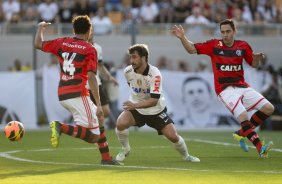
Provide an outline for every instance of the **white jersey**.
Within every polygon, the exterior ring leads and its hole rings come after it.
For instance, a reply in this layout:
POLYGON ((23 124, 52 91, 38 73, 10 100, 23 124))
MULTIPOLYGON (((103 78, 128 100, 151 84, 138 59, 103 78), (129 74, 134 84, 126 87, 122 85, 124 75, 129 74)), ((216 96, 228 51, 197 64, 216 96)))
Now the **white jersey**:
MULTIPOLYGON (((96 47, 97 55, 97 59, 99 63, 103 61, 103 57, 102 54, 103 56, 102 49, 102 48, 99 44, 95 43, 94 44, 95 49, 96 47)), ((97 78, 98 85, 101 85, 102 84, 101 81, 99 74, 99 71, 97 70, 96 78, 97 78)))
MULTIPOLYGON (((95 43, 93 45, 95 48, 97 52, 97 58, 98 62, 102 62, 103 61, 103 57, 102 48, 99 44, 95 43)), ((97 70, 96 77, 98 85, 98 86, 102 85, 100 75, 99 77, 99 72, 97 68, 97 70)), ((88 82, 88 80, 86 84, 87 89, 90 89, 88 82)))
POLYGON ((159 113, 164 110, 165 106, 165 99, 162 92, 162 77, 160 71, 155 67, 149 64, 148 65, 143 74, 144 75, 138 74, 136 73, 131 65, 125 68, 124 73, 126 79, 131 89, 131 94, 129 100, 130 101, 134 103, 136 103, 141 102, 150 98, 151 97, 159 97, 159 100, 156 106, 145 108, 136 109, 140 114, 147 115, 154 115, 159 113))

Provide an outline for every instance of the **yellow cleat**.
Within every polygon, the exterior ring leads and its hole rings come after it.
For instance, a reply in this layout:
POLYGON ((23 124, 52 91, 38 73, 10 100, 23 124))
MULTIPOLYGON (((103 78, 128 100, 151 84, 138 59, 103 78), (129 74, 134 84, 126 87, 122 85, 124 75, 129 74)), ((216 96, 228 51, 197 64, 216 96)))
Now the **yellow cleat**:
POLYGON ((243 151, 248 152, 249 150, 248 146, 245 141, 246 138, 237 134, 238 133, 233 133, 233 137, 237 142, 238 140, 239 144, 243 151))
POLYGON ((51 133, 52 131, 51 136, 51 143, 52 147, 57 148, 59 144, 59 141, 61 133, 61 127, 59 122, 57 121, 53 121, 50 123, 51 133))

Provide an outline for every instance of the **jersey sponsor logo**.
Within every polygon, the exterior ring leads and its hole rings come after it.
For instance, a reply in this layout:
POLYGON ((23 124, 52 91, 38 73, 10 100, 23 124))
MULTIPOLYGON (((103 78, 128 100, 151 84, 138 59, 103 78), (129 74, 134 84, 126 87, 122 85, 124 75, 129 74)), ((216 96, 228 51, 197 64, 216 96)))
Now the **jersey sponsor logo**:
POLYGON ((128 69, 130 70, 125 71, 125 73, 128 73, 132 71, 132 69, 128 69))
POLYGON ((146 89, 140 88, 132 87, 132 90, 136 93, 142 93, 149 94, 150 93, 150 89, 146 89))
POLYGON ((143 80, 145 87, 149 87, 150 85, 150 83, 148 79, 144 78, 144 82, 143 80))
POLYGON ((140 86, 142 86, 142 82, 139 78, 137 81, 137 85, 140 86))
POLYGON ((242 66, 241 64, 239 65, 228 65, 217 63, 216 65, 218 70, 223 71, 224 71, 228 72, 233 71, 235 72, 240 71, 242 70, 242 66))
POLYGON ((62 45, 63 45, 67 47, 75 48, 82 49, 86 49, 86 47, 81 45, 73 44, 63 42, 62 45))
POLYGON ((241 57, 245 55, 245 50, 235 49, 237 50, 229 50, 217 48, 213 48, 213 51, 214 55, 220 56, 231 57, 241 57))
POLYGON ((74 76, 72 75, 64 75, 66 74, 62 75, 62 78, 61 79, 65 81, 66 81, 74 79, 74 76))
POLYGON ((242 56, 242 50, 236 50, 236 55, 238 56, 242 56))
POLYGON ((154 92, 155 92, 159 93, 160 91, 160 87, 161 77, 159 76, 155 76, 155 80, 153 93, 154 92))

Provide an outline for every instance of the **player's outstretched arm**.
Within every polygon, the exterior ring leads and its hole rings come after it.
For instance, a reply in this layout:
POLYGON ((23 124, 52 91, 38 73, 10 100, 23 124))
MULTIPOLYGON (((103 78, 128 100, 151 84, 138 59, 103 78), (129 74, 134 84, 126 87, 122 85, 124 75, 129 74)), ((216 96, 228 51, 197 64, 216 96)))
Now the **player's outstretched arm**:
POLYGON ((118 82, 111 74, 102 62, 100 63, 98 63, 98 69, 100 73, 102 76, 102 78, 110 82, 113 82, 115 86, 118 86, 119 84, 118 82))
POLYGON ((253 53, 253 56, 252 67, 257 68, 258 67, 260 63, 265 57, 264 53, 253 53))
POLYGON ((183 46, 189 54, 193 54, 197 53, 197 51, 194 45, 194 43, 189 40, 188 39, 185 35, 185 33, 184 29, 180 24, 179 26, 175 25, 171 28, 171 33, 178 38, 179 38, 183 46))
POLYGON ((88 74, 88 80, 90 91, 92 94, 95 100, 97 109, 96 110, 96 114, 98 118, 99 122, 99 124, 104 122, 104 115, 102 109, 100 98, 98 82, 97 81, 96 74, 92 73, 94 72, 89 71, 88 74))
POLYGON ((42 44, 44 40, 43 37, 43 31, 47 26, 51 24, 52 23, 47 23, 44 21, 39 23, 38 22, 38 26, 37 31, 35 36, 34 45, 36 49, 42 49, 42 44))

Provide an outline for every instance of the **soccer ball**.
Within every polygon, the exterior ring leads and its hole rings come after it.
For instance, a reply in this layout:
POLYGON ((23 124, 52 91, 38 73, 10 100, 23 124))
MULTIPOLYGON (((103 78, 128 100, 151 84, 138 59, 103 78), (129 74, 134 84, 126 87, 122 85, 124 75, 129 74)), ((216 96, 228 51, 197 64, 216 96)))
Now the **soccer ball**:
POLYGON ((5 126, 4 130, 5 136, 11 141, 16 141, 20 140, 23 136, 25 132, 23 124, 18 121, 11 121, 5 126))

